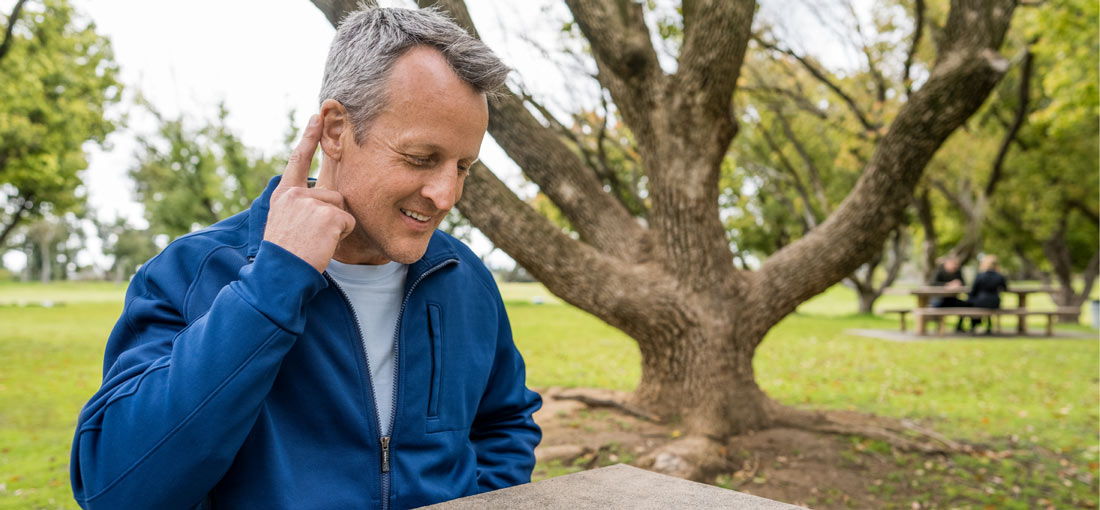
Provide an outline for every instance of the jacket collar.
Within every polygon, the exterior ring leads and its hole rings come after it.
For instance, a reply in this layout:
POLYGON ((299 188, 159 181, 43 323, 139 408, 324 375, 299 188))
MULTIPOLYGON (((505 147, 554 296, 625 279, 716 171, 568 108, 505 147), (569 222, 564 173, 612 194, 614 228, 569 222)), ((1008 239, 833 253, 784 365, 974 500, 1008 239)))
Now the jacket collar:
MULTIPOLYGON (((250 208, 248 243, 248 250, 247 255, 250 261, 257 254, 263 238, 271 195, 281 179, 281 175, 277 175, 270 180, 266 188, 260 196, 254 200, 250 208)), ((445 234, 436 229, 431 238, 425 254, 417 261, 409 265, 408 276, 414 278, 436 266, 449 260, 458 261, 458 253, 445 234)))

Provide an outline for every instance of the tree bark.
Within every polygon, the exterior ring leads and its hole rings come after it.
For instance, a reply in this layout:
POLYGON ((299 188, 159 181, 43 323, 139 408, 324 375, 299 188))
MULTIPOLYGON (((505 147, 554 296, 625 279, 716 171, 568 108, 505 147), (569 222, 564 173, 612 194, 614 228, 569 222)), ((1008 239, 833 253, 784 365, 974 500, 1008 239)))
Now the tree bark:
MULTIPOLYGON (((640 3, 624 0, 565 0, 595 59, 600 82, 607 88, 624 123, 635 136, 649 184, 651 207, 646 227, 634 220, 582 162, 550 129, 536 122, 513 92, 490 105, 490 133, 579 230, 580 240, 566 235, 515 195, 480 163, 469 176, 459 209, 470 221, 556 295, 625 332, 637 342, 642 355, 642 379, 633 397, 635 404, 664 417, 680 417, 687 433, 716 439, 777 423, 776 406, 755 382, 752 358, 768 330, 802 302, 841 280, 873 256, 896 225, 927 162, 946 138, 980 106, 1006 69, 997 53, 1016 3, 1010 0, 953 0, 941 53, 924 86, 914 93, 885 133, 851 194, 816 230, 770 257, 757 272, 736 269, 718 209, 718 175, 737 129, 731 103, 750 33, 755 2, 744 0, 683 0, 683 42, 675 73, 667 73, 659 66, 640 3)), ((476 34, 462 0, 420 1, 442 6, 472 34, 476 34)), ((312 0, 323 9, 330 2, 312 0)))

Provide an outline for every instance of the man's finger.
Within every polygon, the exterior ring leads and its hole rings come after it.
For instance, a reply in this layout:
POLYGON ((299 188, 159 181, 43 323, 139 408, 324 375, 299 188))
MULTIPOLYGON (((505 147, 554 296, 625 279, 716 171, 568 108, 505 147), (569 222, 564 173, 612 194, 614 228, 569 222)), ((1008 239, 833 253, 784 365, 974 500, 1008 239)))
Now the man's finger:
POLYGON ((317 179, 315 187, 317 188, 329 190, 335 190, 338 188, 337 183, 337 172, 336 165, 331 165, 326 168, 326 165, 322 164, 317 179))
POLYGON ((346 209, 344 197, 338 192, 326 189, 323 189, 318 186, 308 191, 307 197, 308 196, 312 198, 332 205, 342 209, 346 209))
POLYGON ((321 129, 318 115, 312 115, 298 145, 288 158, 288 162, 279 186, 286 187, 306 187, 308 183, 308 177, 313 157, 320 138, 321 129))
POLYGON ((342 240, 348 236, 354 229, 356 222, 354 218, 351 214, 344 211, 341 234, 340 235, 340 239, 342 240))

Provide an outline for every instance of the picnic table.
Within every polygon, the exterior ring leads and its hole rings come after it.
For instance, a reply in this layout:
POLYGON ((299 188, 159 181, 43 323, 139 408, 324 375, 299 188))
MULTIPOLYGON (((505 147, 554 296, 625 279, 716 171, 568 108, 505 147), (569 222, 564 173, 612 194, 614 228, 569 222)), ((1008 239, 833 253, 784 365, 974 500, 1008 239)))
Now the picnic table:
MULTIPOLYGON (((917 308, 924 308, 928 307, 932 298, 939 297, 955 297, 959 294, 963 294, 968 292, 968 288, 964 286, 953 287, 937 286, 923 286, 910 289, 910 294, 917 296, 917 308)), ((1005 292, 1018 295, 1018 303, 1017 308, 1022 309, 1026 309, 1026 299, 1028 294, 1037 293, 1048 293, 1055 292, 1058 288, 1051 286, 1042 286, 1038 287, 1012 287, 1005 292)))
POLYGON ((1026 318, 1031 315, 1047 316, 1046 336, 1053 335, 1053 322, 1057 316, 1075 313, 1075 309, 1059 307, 1051 311, 1040 311, 1026 308, 1027 295, 1034 293, 1053 293, 1058 289, 1050 286, 1030 287, 1013 287, 1004 292, 1018 295, 1017 307, 1013 309, 993 309, 958 307, 933 308, 929 306, 931 299, 942 297, 955 297, 968 291, 964 286, 949 287, 943 286, 923 286, 908 290, 910 294, 917 297, 917 309, 899 309, 885 310, 886 313, 900 313, 901 331, 906 331, 906 314, 912 312, 916 318, 918 334, 923 335, 927 332, 927 321, 932 320, 938 323, 938 332, 941 336, 944 332, 944 320, 949 316, 970 317, 974 318, 981 317, 993 320, 997 331, 1001 331, 1000 317, 1010 315, 1017 317, 1017 333, 1023 335, 1027 333, 1026 318))
POLYGON ((695 509, 766 510, 807 510, 800 507, 718 487, 681 479, 621 464, 557 477, 541 481, 483 493, 425 507, 421 510, 479 510, 489 508, 502 508, 512 510, 615 510, 620 509, 641 510, 695 509))

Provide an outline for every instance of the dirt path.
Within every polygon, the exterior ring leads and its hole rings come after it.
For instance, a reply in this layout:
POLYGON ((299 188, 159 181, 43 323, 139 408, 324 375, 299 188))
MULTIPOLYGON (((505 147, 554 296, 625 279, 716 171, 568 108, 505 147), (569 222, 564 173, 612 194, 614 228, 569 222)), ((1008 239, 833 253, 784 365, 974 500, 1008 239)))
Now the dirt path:
MULTIPOLYGON (((955 485, 958 475, 946 475, 959 467, 943 455, 900 454, 881 442, 787 428, 776 428, 731 439, 720 452, 729 460, 728 468, 708 483, 775 500, 815 509, 868 509, 901 508, 912 510, 953 507, 943 505, 951 490, 967 490, 963 485, 955 485)), ((613 408, 592 407, 578 401, 562 399, 569 396, 624 402, 628 393, 597 389, 565 389, 552 387, 538 389, 544 400, 544 407, 534 416, 544 432, 543 440, 536 452, 539 461, 534 474, 534 480, 619 463, 636 465, 645 454, 681 437, 676 425, 662 425, 638 418, 613 408)), ((996 485, 997 477, 990 477, 990 485, 974 486, 981 492, 1003 491, 1010 500, 1014 491, 1019 495, 1020 487, 996 485)), ((1097 508, 1091 501, 1075 499, 1073 508, 1097 508)), ((1078 473, 1082 482, 1095 488, 1096 480, 1091 475, 1078 473)), ((1040 508, 1057 508, 1038 498, 1040 508)), ((971 508, 1002 508, 1000 504, 975 506, 971 508)), ((985 469, 978 468, 980 479, 985 469)))

